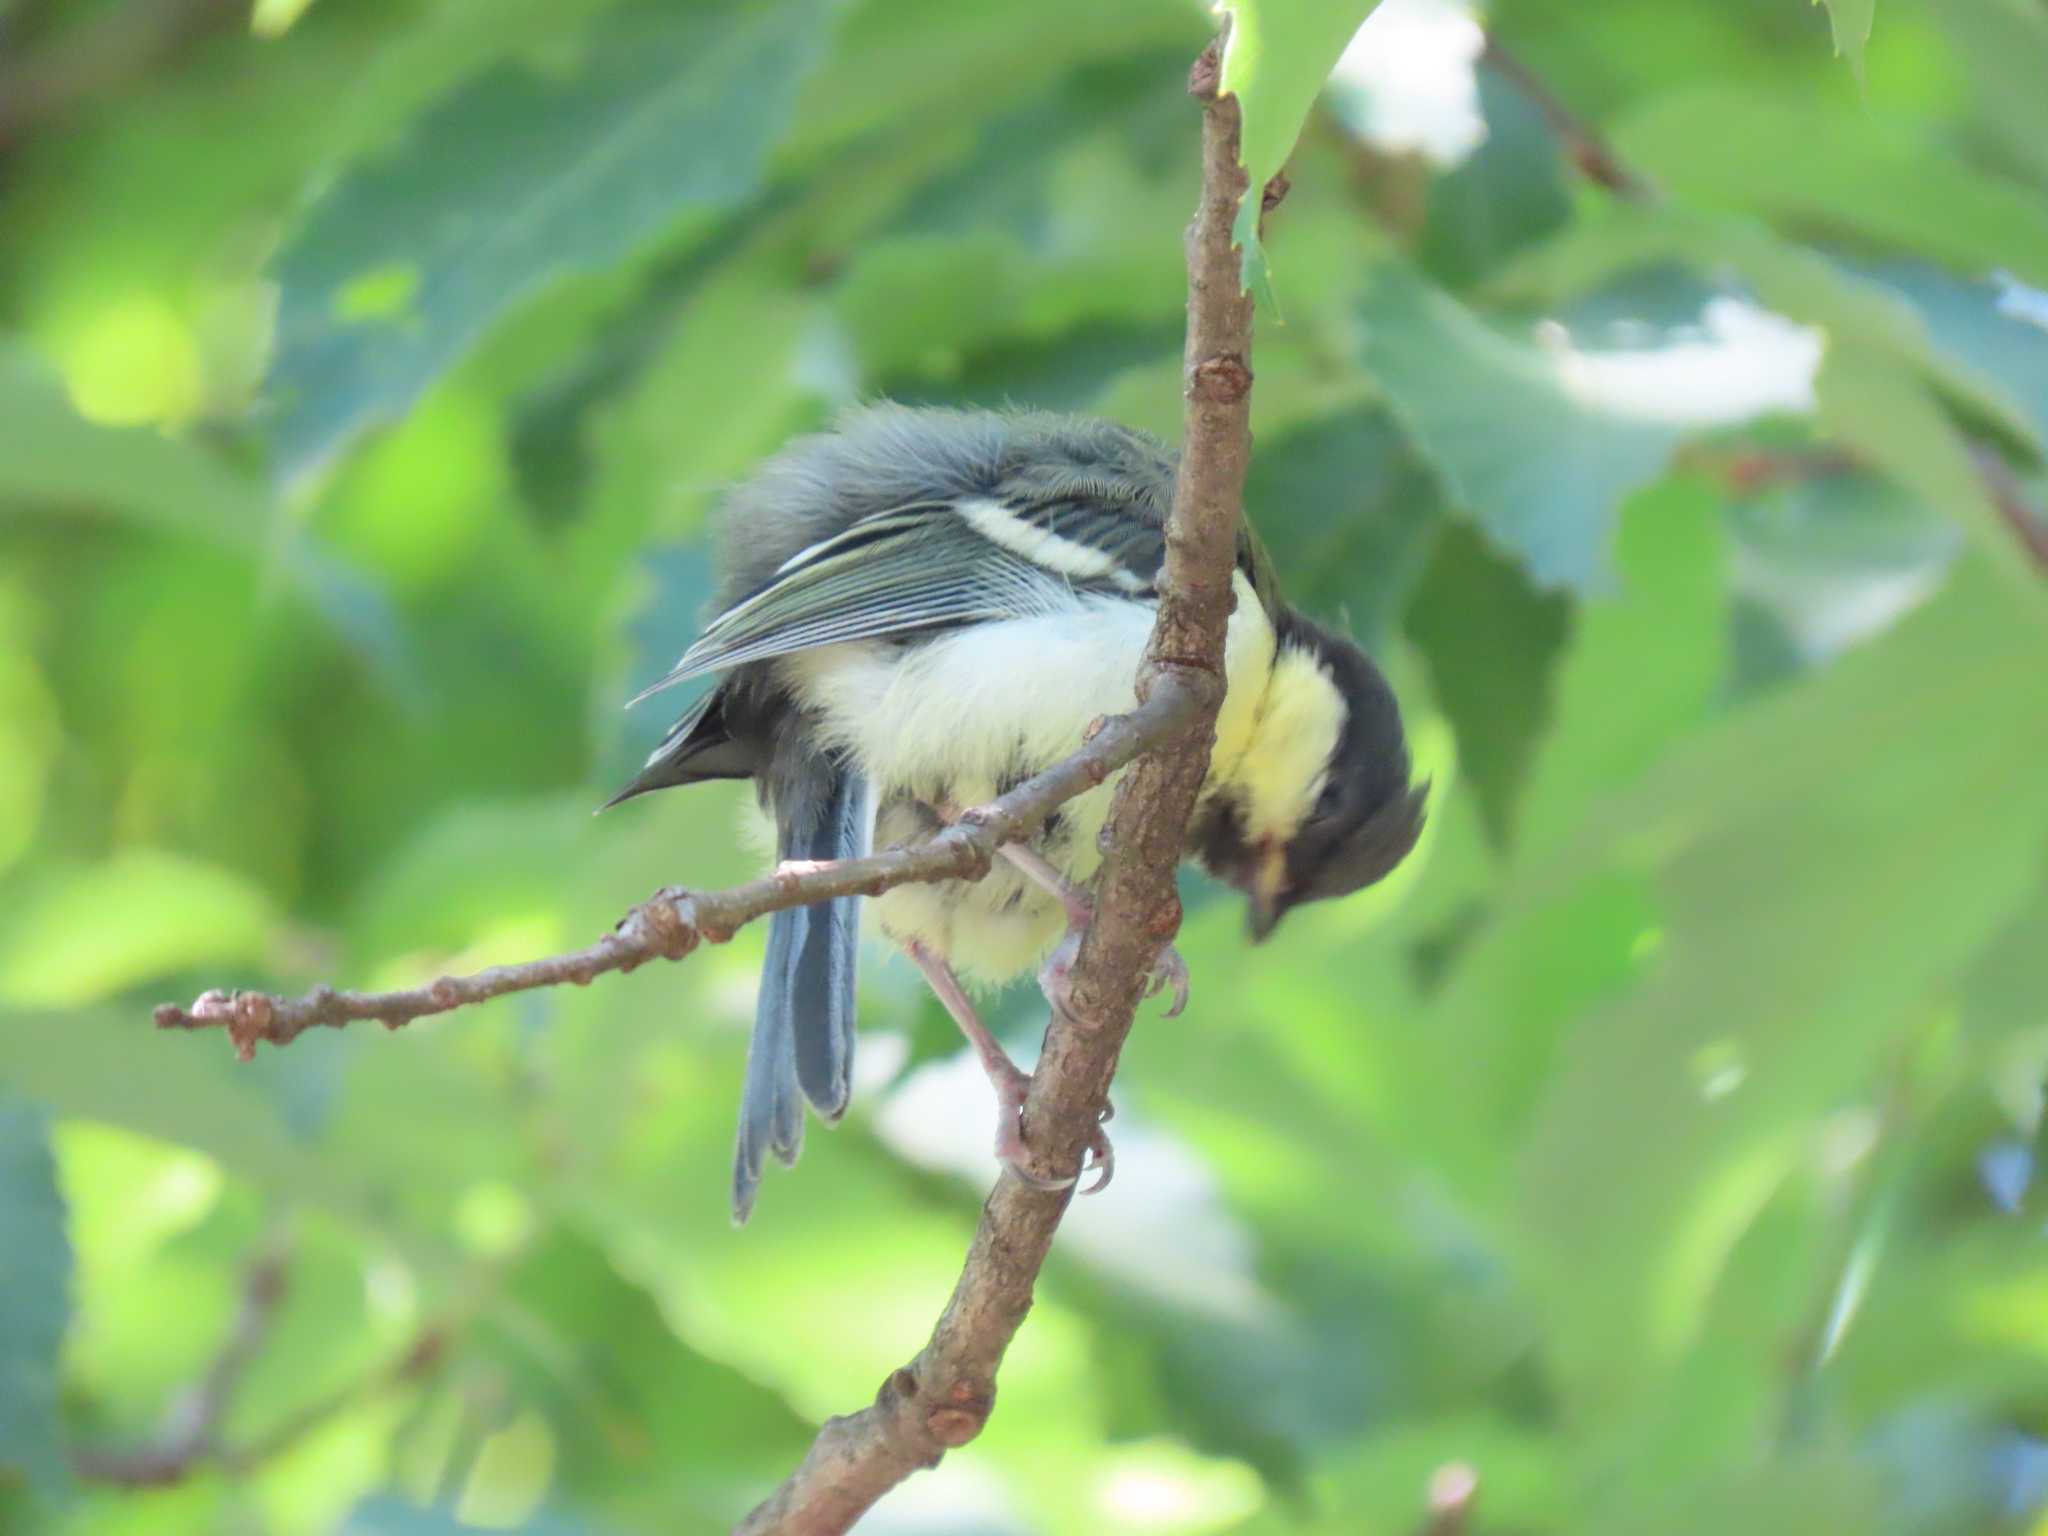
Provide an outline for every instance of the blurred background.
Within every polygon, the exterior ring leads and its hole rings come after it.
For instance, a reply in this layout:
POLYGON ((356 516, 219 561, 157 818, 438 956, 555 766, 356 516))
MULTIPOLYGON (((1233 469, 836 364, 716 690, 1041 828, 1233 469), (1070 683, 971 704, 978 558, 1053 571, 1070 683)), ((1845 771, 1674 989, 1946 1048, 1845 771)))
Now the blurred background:
MULTIPOLYGON (((241 1066, 222 1037, 155 1034, 149 1006, 217 985, 397 984, 589 941, 656 886, 750 876, 740 794, 709 786, 591 817, 670 718, 618 706, 681 652, 709 583, 703 525, 721 484, 846 402, 869 397, 1086 409, 1177 436, 1183 263, 1198 127, 1183 80, 1212 20, 1182 0, 963 6, 943 0, 5 0, 0 5, 0 1529, 65 1536, 699 1532, 724 1529, 926 1338, 992 1177, 990 1096, 908 965, 870 953, 856 1107, 732 1229, 725 1184, 761 930, 688 962, 385 1031, 320 1032, 241 1066)), ((1117 1083, 1117 1183, 1073 1208, 983 1437, 877 1509, 872 1533, 2024 1533, 2048 1530, 2048 1198, 2034 1180, 2048 1035, 2048 95, 2048 7, 2030 0, 1520 0, 1387 0, 1343 60, 1295 154, 1258 329, 1251 513, 1301 606, 1348 623, 1396 677, 1434 798, 1427 841, 1392 882, 1246 944, 1239 905, 1189 880, 1190 1012, 1141 1017, 1117 1083)), ((1028 985, 996 1009, 1027 1059, 1043 1019, 1028 985)))

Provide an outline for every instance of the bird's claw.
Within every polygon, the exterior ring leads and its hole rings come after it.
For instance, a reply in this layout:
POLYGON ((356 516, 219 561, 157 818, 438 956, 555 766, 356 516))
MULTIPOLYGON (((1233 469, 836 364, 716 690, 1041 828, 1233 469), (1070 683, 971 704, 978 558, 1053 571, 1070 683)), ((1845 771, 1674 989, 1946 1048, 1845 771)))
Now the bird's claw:
POLYGON ((1081 1193, 1090 1195, 1104 1189, 1114 1176, 1114 1148, 1101 1123, 1114 1116, 1113 1106, 1106 1104, 1099 1121, 1092 1130, 1082 1166, 1074 1175, 1054 1176, 1040 1174, 1031 1166, 1032 1154, 1022 1132, 1022 1110, 1031 1079, 1019 1069, 1014 1069, 995 1083, 998 1102, 998 1128, 994 1150, 997 1158, 1028 1186, 1047 1192, 1057 1192, 1072 1187, 1092 1169, 1096 1177, 1081 1193))
MULTIPOLYGON (((1190 1000, 1191 982, 1189 968, 1177 949, 1170 945, 1162 950, 1147 978, 1144 996, 1149 999, 1170 991, 1171 1001, 1163 1016, 1171 1019, 1180 1016, 1190 1000)), ((1078 950, 1078 934, 1070 932, 1044 964, 1040 974, 1041 991, 1054 1008, 1070 1017, 1079 1018, 1072 1009, 1070 992, 1071 974, 1078 950)))
POLYGON ((1175 947, 1170 945, 1163 949, 1150 974, 1146 994, 1149 999, 1171 988, 1172 1000, 1164 1015, 1168 1018, 1178 1017, 1189 1003, 1191 986, 1188 966, 1175 947))

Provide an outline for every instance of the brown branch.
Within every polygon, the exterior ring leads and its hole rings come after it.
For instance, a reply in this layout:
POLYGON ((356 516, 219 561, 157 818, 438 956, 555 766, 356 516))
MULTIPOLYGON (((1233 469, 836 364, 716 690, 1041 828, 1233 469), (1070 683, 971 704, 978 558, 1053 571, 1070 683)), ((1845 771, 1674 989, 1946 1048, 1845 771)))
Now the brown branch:
POLYGON ((73 1456, 74 1471, 83 1479, 130 1487, 164 1486, 182 1480, 197 1463, 218 1453, 218 1434, 242 1378, 266 1342, 286 1290, 290 1248, 280 1236, 269 1241, 247 1267, 239 1305, 225 1340, 200 1382, 173 1407, 159 1435, 149 1444, 120 1450, 104 1449, 82 1451, 73 1456))
POLYGON ((242 1380, 267 1343, 287 1289, 290 1246, 281 1234, 270 1239, 247 1266, 238 1310, 222 1345, 199 1382, 173 1407, 154 1440, 135 1447, 85 1447, 72 1452, 73 1472, 82 1480, 128 1488, 152 1488, 176 1485, 208 1463, 243 1474, 280 1454, 333 1417, 377 1393, 406 1384, 432 1370, 443 1359, 445 1340, 440 1328, 425 1329, 403 1355, 361 1379, 303 1407, 261 1435, 241 1444, 224 1442, 221 1433, 242 1380))
POLYGON ((247 17, 243 0, 127 0, 102 10, 94 21, 65 28, 39 48, 0 55, 0 154, 18 146, 35 131, 66 116, 82 104, 104 96, 151 71, 186 46, 211 33, 236 25, 247 17))
MULTIPOLYGON (((1753 496, 1779 484, 1875 471, 1854 453, 1838 447, 1783 449, 1752 445, 1728 453, 1708 444, 1683 450, 1680 461, 1709 472, 1730 495, 1753 496)), ((2002 452, 1981 442, 1969 444, 1971 459, 1990 502, 2012 534, 2043 574, 2048 576, 2048 514, 2031 506, 2025 487, 2002 452)))
POLYGON ((582 985, 607 972, 628 972, 653 959, 682 960, 701 942, 723 943, 748 922, 773 912, 838 896, 876 895, 901 884, 985 877, 1000 844, 1029 836, 1059 805, 1102 783, 1141 754, 1185 732, 1201 701, 1199 691, 1168 685, 1152 689, 1132 713, 1104 721, 1074 755, 923 842, 828 865, 784 866, 765 878, 720 891, 663 890, 628 913, 605 938, 581 950, 461 976, 445 976, 414 988, 367 994, 321 986, 296 999, 258 992, 206 991, 188 1008, 163 1003, 153 1014, 158 1028, 193 1029, 224 1027, 244 1061, 252 1058, 258 1042, 286 1045, 306 1030, 375 1019, 390 1027, 509 994, 567 983, 582 985))
POLYGON ((2048 574, 2048 516, 2030 505, 2023 486, 2006 458, 1995 449, 1979 444, 1972 448, 1973 460, 1995 508, 2036 565, 2044 574, 2048 574))
MULTIPOLYGON (((1147 974, 1180 923, 1175 878, 1196 793, 1206 772, 1215 713, 1223 691, 1222 659, 1243 480, 1249 456, 1251 302, 1242 295, 1230 227, 1244 189, 1237 103, 1216 95, 1218 49, 1213 45, 1195 65, 1189 88, 1204 104, 1202 195, 1188 238, 1189 318, 1185 360, 1185 431, 1155 628, 1140 677, 1141 712, 1168 697, 1188 701, 1179 718, 1184 744, 1141 758, 1122 786, 1108 826, 1106 859, 1096 886, 1096 912, 1072 970, 1067 1005, 1054 1011, 1024 1112, 1034 1146, 1054 1167, 1076 1167, 1102 1109, 1147 974)), ((736 1528, 740 1536, 838 1536, 898 1482, 979 1434, 993 1406, 997 1368, 1024 1315, 1071 1191, 1042 1191, 1006 1174, 989 1196, 958 1284, 928 1343, 912 1363, 889 1376, 872 1405, 852 1415, 829 1419, 798 1469, 736 1528)))
POLYGON ((1426 1496, 1427 1515, 1416 1536, 1464 1536, 1470 1526, 1478 1491, 1477 1473, 1467 1462, 1451 1462, 1438 1466, 1429 1480, 1426 1496))
POLYGON ((1519 89, 1537 109, 1561 143, 1568 159, 1587 179, 1625 199, 1642 202, 1655 200, 1659 192, 1649 179, 1629 166, 1600 132, 1551 89, 1546 82, 1489 32, 1480 60, 1519 89))

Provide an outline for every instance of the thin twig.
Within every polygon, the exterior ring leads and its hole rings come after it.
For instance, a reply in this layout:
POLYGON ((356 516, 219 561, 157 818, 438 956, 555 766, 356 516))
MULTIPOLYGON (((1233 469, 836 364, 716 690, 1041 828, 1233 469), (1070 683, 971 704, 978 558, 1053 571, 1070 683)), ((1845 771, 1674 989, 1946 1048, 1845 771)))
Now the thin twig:
POLYGON ((1630 201, 1652 201, 1658 196, 1654 183, 1626 163, 1596 127, 1587 122, 1494 35, 1488 33, 1480 60, 1514 85, 1536 107, 1562 145, 1573 165, 1589 180, 1630 201))
POLYGON ((1478 1490, 1478 1473, 1469 1463, 1450 1462, 1437 1467, 1429 1481, 1426 1494, 1427 1515, 1416 1536, 1466 1536, 1474 1512, 1478 1490))
POLYGON ((243 1377, 266 1343, 287 1286, 289 1244, 281 1235, 268 1241, 246 1269, 240 1301, 229 1332, 200 1382, 174 1406, 158 1436, 150 1443, 131 1448, 83 1450, 73 1457, 74 1469, 82 1479, 130 1487, 161 1487, 181 1480, 197 1463, 217 1454, 220 1429, 243 1377))
POLYGON ((158 1434, 148 1443, 131 1447, 86 1447, 73 1452, 70 1463, 80 1480, 130 1488, 166 1487, 183 1481, 204 1465, 215 1464, 233 1474, 245 1473, 272 1459, 339 1414, 381 1392, 399 1387, 430 1373, 445 1357, 446 1331, 438 1325, 424 1329, 402 1355, 360 1379, 302 1407, 259 1436, 237 1444, 225 1441, 221 1435, 242 1381, 267 1344, 288 1287, 291 1244, 281 1229, 266 1240, 246 1268, 240 1303, 224 1341, 199 1382, 172 1408, 158 1434))
POLYGON ((202 37, 243 21, 248 9, 238 0, 132 0, 103 9, 91 23, 65 29, 40 47, 18 52, 11 60, 0 54, 0 154, 17 146, 37 130, 65 116, 81 104, 103 96, 150 71, 180 49, 202 37))
POLYGON ((720 891, 663 890, 628 913, 605 938, 581 950, 461 976, 445 976, 414 988, 366 994, 322 985, 295 999, 260 992, 208 990, 188 1008, 165 1003, 153 1014, 158 1028, 197 1029, 224 1027, 242 1059, 251 1059, 258 1044, 286 1045, 307 1029, 378 1019, 389 1028, 508 994, 568 983, 583 985, 606 972, 628 972, 653 959, 681 960, 702 942, 723 943, 746 923, 773 912, 841 895, 877 895, 900 884, 985 877, 1000 844, 1027 837, 1062 803, 1101 784, 1142 753, 1183 733, 1197 712, 1201 696, 1190 688, 1155 687, 1133 712, 1106 720, 1074 755, 925 841, 850 861, 782 868, 765 878, 720 891))
MULTIPOLYGON (((1251 304, 1243 295, 1229 230, 1244 188, 1237 102, 1217 95, 1217 48, 1197 62, 1189 88, 1204 104, 1202 195, 1188 238, 1189 292, 1185 431, 1157 620, 1140 679, 1141 711, 1168 697, 1186 702, 1175 714, 1186 744, 1141 758, 1121 788, 1109 825, 1095 911, 1071 974, 1067 1005, 1054 1011, 1024 1112, 1034 1147, 1055 1167, 1076 1167, 1102 1109, 1146 977, 1181 918, 1174 881, 1196 792, 1206 771, 1216 707, 1223 693, 1222 645, 1232 602, 1230 579, 1249 443, 1251 304)), ((955 1291, 923 1352, 885 1381, 874 1403, 853 1415, 829 1419, 798 1469, 736 1528, 740 1536, 839 1536, 894 1485, 980 1433, 993 1407, 997 1367, 1022 1321, 1071 1191, 1038 1190, 1007 1174, 990 1194, 955 1291)))
POLYGON ((2048 575, 2048 517, 2030 505, 2021 482, 2004 456, 1995 449, 1979 444, 1972 448, 1973 460, 1997 511, 2041 571, 2048 575))

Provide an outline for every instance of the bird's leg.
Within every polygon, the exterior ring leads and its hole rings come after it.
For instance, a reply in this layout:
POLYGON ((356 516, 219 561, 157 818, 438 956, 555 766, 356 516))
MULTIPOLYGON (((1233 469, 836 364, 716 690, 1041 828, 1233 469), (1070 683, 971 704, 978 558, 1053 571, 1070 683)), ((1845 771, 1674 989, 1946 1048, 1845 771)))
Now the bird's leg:
MULTIPOLYGON (((1029 1149, 1023 1140, 1021 1115, 1031 1080, 1009 1057, 984 1022, 948 963, 922 944, 911 939, 902 944, 971 1045, 995 1093, 998 1109, 998 1127, 994 1154, 1024 1181, 1043 1190, 1061 1190, 1075 1183, 1079 1175, 1047 1179, 1028 1168, 1029 1149)), ((1097 1175, 1085 1193, 1093 1193, 1106 1186, 1113 1174, 1114 1153, 1106 1133, 1098 1126, 1094 1129, 1088 1151, 1097 1175)))
MULTIPOLYGON (((1041 987, 1053 1005, 1065 1008, 1068 977, 1078 952, 1079 938, 1094 917, 1090 897, 1058 871, 1047 859, 1025 844, 1012 842, 1001 845, 999 853, 1034 883, 1060 900, 1068 918, 1068 933, 1047 960, 1040 974, 1041 987)), ((1147 997, 1170 987, 1174 998, 1165 1015, 1173 1018, 1183 1011, 1190 997, 1190 980, 1187 965, 1174 946, 1167 945, 1156 960, 1149 979, 1147 997)))

